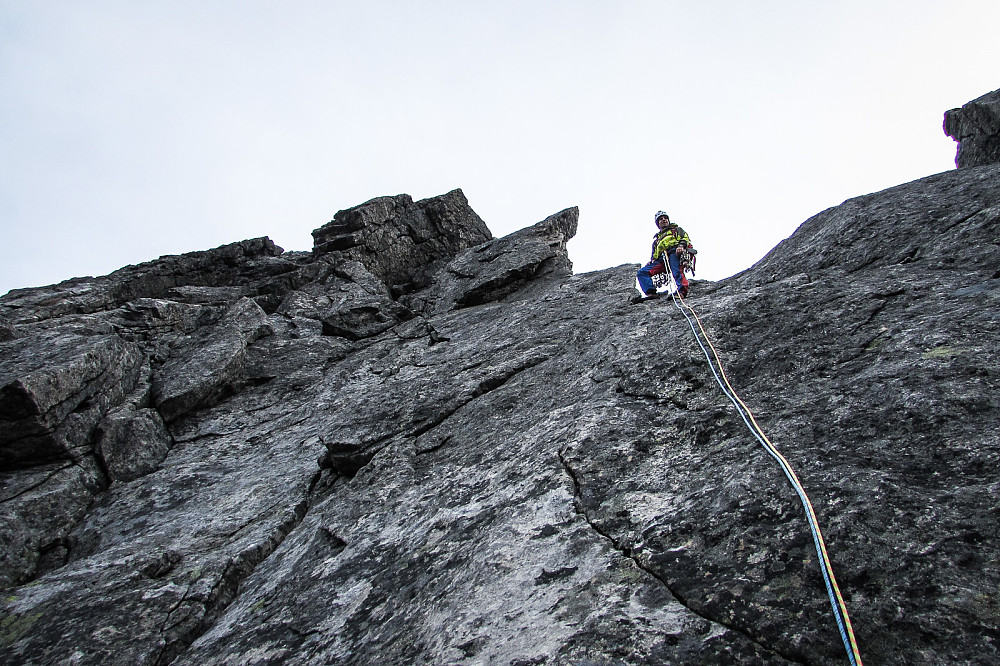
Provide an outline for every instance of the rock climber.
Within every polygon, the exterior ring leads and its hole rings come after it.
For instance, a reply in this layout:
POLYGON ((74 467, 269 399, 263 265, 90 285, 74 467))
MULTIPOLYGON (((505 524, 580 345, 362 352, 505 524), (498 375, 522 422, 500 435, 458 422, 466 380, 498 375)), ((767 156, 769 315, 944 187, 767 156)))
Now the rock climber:
POLYGON ((663 211, 658 211, 653 218, 659 230, 653 239, 651 260, 637 272, 637 277, 640 288, 646 299, 659 297, 652 280, 652 276, 665 272, 665 261, 669 267, 676 283, 681 297, 686 297, 688 293, 688 281, 681 267, 681 257, 685 251, 692 250, 689 236, 681 227, 671 222, 668 215, 663 211))

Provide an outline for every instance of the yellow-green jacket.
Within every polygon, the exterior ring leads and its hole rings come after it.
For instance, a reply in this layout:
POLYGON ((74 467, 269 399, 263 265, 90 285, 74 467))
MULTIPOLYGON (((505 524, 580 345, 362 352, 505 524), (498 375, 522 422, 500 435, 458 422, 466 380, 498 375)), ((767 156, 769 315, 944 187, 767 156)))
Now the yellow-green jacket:
POLYGON ((651 260, 656 260, 673 251, 679 246, 687 248, 691 243, 689 236, 684 230, 675 224, 672 224, 665 229, 657 233, 654 237, 651 260))

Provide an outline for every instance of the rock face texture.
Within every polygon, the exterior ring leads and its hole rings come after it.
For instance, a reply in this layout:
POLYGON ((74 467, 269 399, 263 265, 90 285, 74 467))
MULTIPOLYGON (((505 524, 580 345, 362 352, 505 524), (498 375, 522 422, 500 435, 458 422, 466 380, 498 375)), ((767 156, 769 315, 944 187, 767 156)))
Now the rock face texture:
POLYGON ((960 143, 956 157, 956 167, 972 167, 1000 163, 1000 90, 996 90, 966 104, 961 108, 948 111, 945 115, 944 124, 945 133, 960 143))
MULTIPOLYGON (((495 240, 458 190, 431 200, 385 197, 340 213, 316 233, 314 252, 285 253, 264 238, 122 269, 110 275, 8 293, 0 303, 0 664, 846 664, 799 499, 717 387, 680 307, 668 299, 630 306, 635 264, 573 276, 565 245, 576 231, 577 211, 571 208, 509 236, 495 240)), ((1000 165, 963 168, 848 201, 813 217, 750 270, 718 283, 694 282, 690 299, 736 386, 812 497, 865 660, 883 664, 997 663, 1000 658, 1000 403, 1000 165)))
POLYGON ((443 196, 414 203, 408 195, 381 198, 357 207, 338 212, 330 223, 314 231, 314 251, 317 255, 338 250, 344 257, 359 261, 384 284, 391 286, 396 295, 414 290, 427 285, 435 269, 454 256, 457 251, 492 239, 492 235, 484 223, 471 209, 461 191, 457 190, 443 196))

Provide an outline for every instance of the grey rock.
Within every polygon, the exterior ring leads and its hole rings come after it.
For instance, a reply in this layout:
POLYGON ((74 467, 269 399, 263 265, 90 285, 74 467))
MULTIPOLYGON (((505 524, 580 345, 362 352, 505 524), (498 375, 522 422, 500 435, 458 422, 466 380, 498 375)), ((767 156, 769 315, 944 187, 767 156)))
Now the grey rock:
POLYGON ((107 475, 109 483, 132 480, 155 470, 174 443, 158 411, 151 408, 152 391, 151 368, 145 374, 123 404, 110 411, 98 424, 93 436, 95 455, 107 475))
POLYGON ((12 358, 2 364, 6 387, 53 369, 71 378, 84 375, 86 352, 114 344, 139 359, 129 390, 65 380, 56 391, 21 391, 10 405, 33 405, 26 427, 72 443, 3 471, 0 495, 0 664, 826 664, 847 663, 800 498, 718 386, 692 330, 707 330, 727 375, 810 494, 865 661, 884 664, 993 663, 998 661, 1000 394, 1000 255, 1000 164, 940 174, 852 200, 814 216, 752 268, 720 283, 693 281, 687 309, 668 298, 630 305, 636 264, 573 276, 565 247, 577 224, 574 208, 504 238, 490 239, 454 193, 415 204, 405 195, 368 202, 323 228, 313 253, 247 253, 227 266, 169 271, 171 286, 124 301, 91 297, 138 269, 0 298, 12 358), (383 260, 409 247, 417 258, 407 269, 383 260), (90 406, 64 414, 80 395, 90 406), (426 255, 412 241, 426 231, 426 255))
POLYGON ((796 233, 782 242, 749 270, 736 278, 743 287, 758 286, 793 276, 800 282, 814 280, 809 276, 821 271, 839 269, 846 281, 875 270, 911 266, 904 271, 915 280, 939 270, 954 268, 976 272, 1000 269, 1000 247, 994 244, 996 219, 1000 211, 1000 203, 992 193, 999 169, 994 166, 970 171, 959 170, 941 173, 877 193, 848 200, 841 205, 822 212, 803 223, 796 233))
POLYGON ((0 344, 0 471, 61 459, 71 459, 92 449, 89 438, 98 421, 113 407, 120 404, 137 383, 145 358, 138 348, 115 334, 88 335, 64 328, 27 338, 19 338, 0 344))
POLYGON ((93 458, 87 457, 76 463, 64 462, 41 465, 29 470, 0 473, 0 572, 0 586, 5 588, 28 581, 47 569, 54 569, 65 563, 68 551, 68 539, 72 529, 84 515, 103 485, 101 473, 93 458))
POLYGON ((279 313, 292 318, 304 318, 316 320, 321 324, 321 334, 342 337, 355 341, 375 336, 414 316, 409 309, 393 300, 386 285, 370 273, 360 262, 346 261, 341 264, 324 280, 307 285, 287 295, 278 308, 279 313))
MULTIPOLYGON (((57 317, 108 311, 140 298, 162 298, 183 296, 186 287, 230 287, 251 284, 253 291, 266 301, 269 293, 286 283, 298 284, 299 264, 280 258, 282 250, 265 237, 225 245, 215 249, 178 255, 167 255, 153 261, 123 268, 107 276, 96 278, 76 278, 48 287, 12 290, 0 301, 0 321, 10 325, 44 321, 57 317)), ((202 292, 195 292, 194 301, 205 300, 202 292)))
POLYGON ((113 326, 118 335, 137 344, 146 354, 154 365, 162 365, 170 355, 171 347, 184 337, 200 329, 213 325, 226 310, 227 306, 207 306, 200 304, 191 304, 163 299, 138 298, 106 313, 98 314, 113 326))
POLYGON ((405 299, 414 308, 426 314, 438 314, 459 307, 465 307, 495 301, 520 290, 542 277, 565 277, 572 274, 572 264, 567 257, 566 244, 576 233, 579 211, 574 207, 560 212, 533 226, 514 233, 507 237, 487 242, 462 252, 436 274, 431 287, 405 299))
POLYGON ((103 462, 110 481, 129 481, 154 471, 172 446, 172 440, 158 411, 150 408, 136 408, 131 405, 125 405, 111 412, 99 425, 95 451, 103 462))
POLYGON ((0 511, 0 584, 18 583, 64 563, 68 553, 66 545, 70 531, 84 515, 94 499, 110 481, 94 447, 100 423, 122 403, 141 381, 146 360, 137 346, 113 334, 87 335, 77 327, 46 331, 5 344, 0 369, 0 476, 3 483, 0 511))
POLYGON ((330 223, 314 231, 314 254, 336 252, 346 258, 358 261, 398 294, 426 285, 429 273, 442 261, 450 259, 458 251, 490 240, 493 236, 481 219, 471 208, 461 190, 454 190, 448 194, 414 203, 408 195, 377 198, 359 206, 338 212, 330 223))
POLYGON ((201 329, 175 343, 170 357, 153 376, 153 401, 165 420, 170 421, 195 408, 213 405, 228 393, 234 391, 245 378, 246 349, 248 344, 272 332, 265 313, 254 301, 244 298, 231 307, 217 324, 205 330, 201 329))
POLYGON ((959 143, 955 161, 957 167, 976 167, 1000 162, 1000 90, 996 90, 966 104, 960 108, 947 111, 944 117, 944 132, 959 143))

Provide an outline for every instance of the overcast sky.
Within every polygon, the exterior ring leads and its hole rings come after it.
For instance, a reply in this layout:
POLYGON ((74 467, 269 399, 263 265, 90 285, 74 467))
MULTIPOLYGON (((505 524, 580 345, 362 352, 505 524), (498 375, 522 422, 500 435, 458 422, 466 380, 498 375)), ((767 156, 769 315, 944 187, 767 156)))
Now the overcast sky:
POLYGON ((954 167, 955 143, 941 132, 943 112, 1000 87, 1000 3, 995 0, 717 1, 380 0, 1 0, 0 10, 0 292, 85 275, 101 275, 131 263, 265 235, 289 251, 311 249, 311 232, 337 212, 377 196, 408 193, 418 200, 460 188, 497 237, 571 206, 581 207, 580 230, 568 248, 578 272, 647 260, 655 210, 664 209, 690 233, 699 251, 699 278, 720 279, 750 266, 808 217, 842 201, 954 167))

